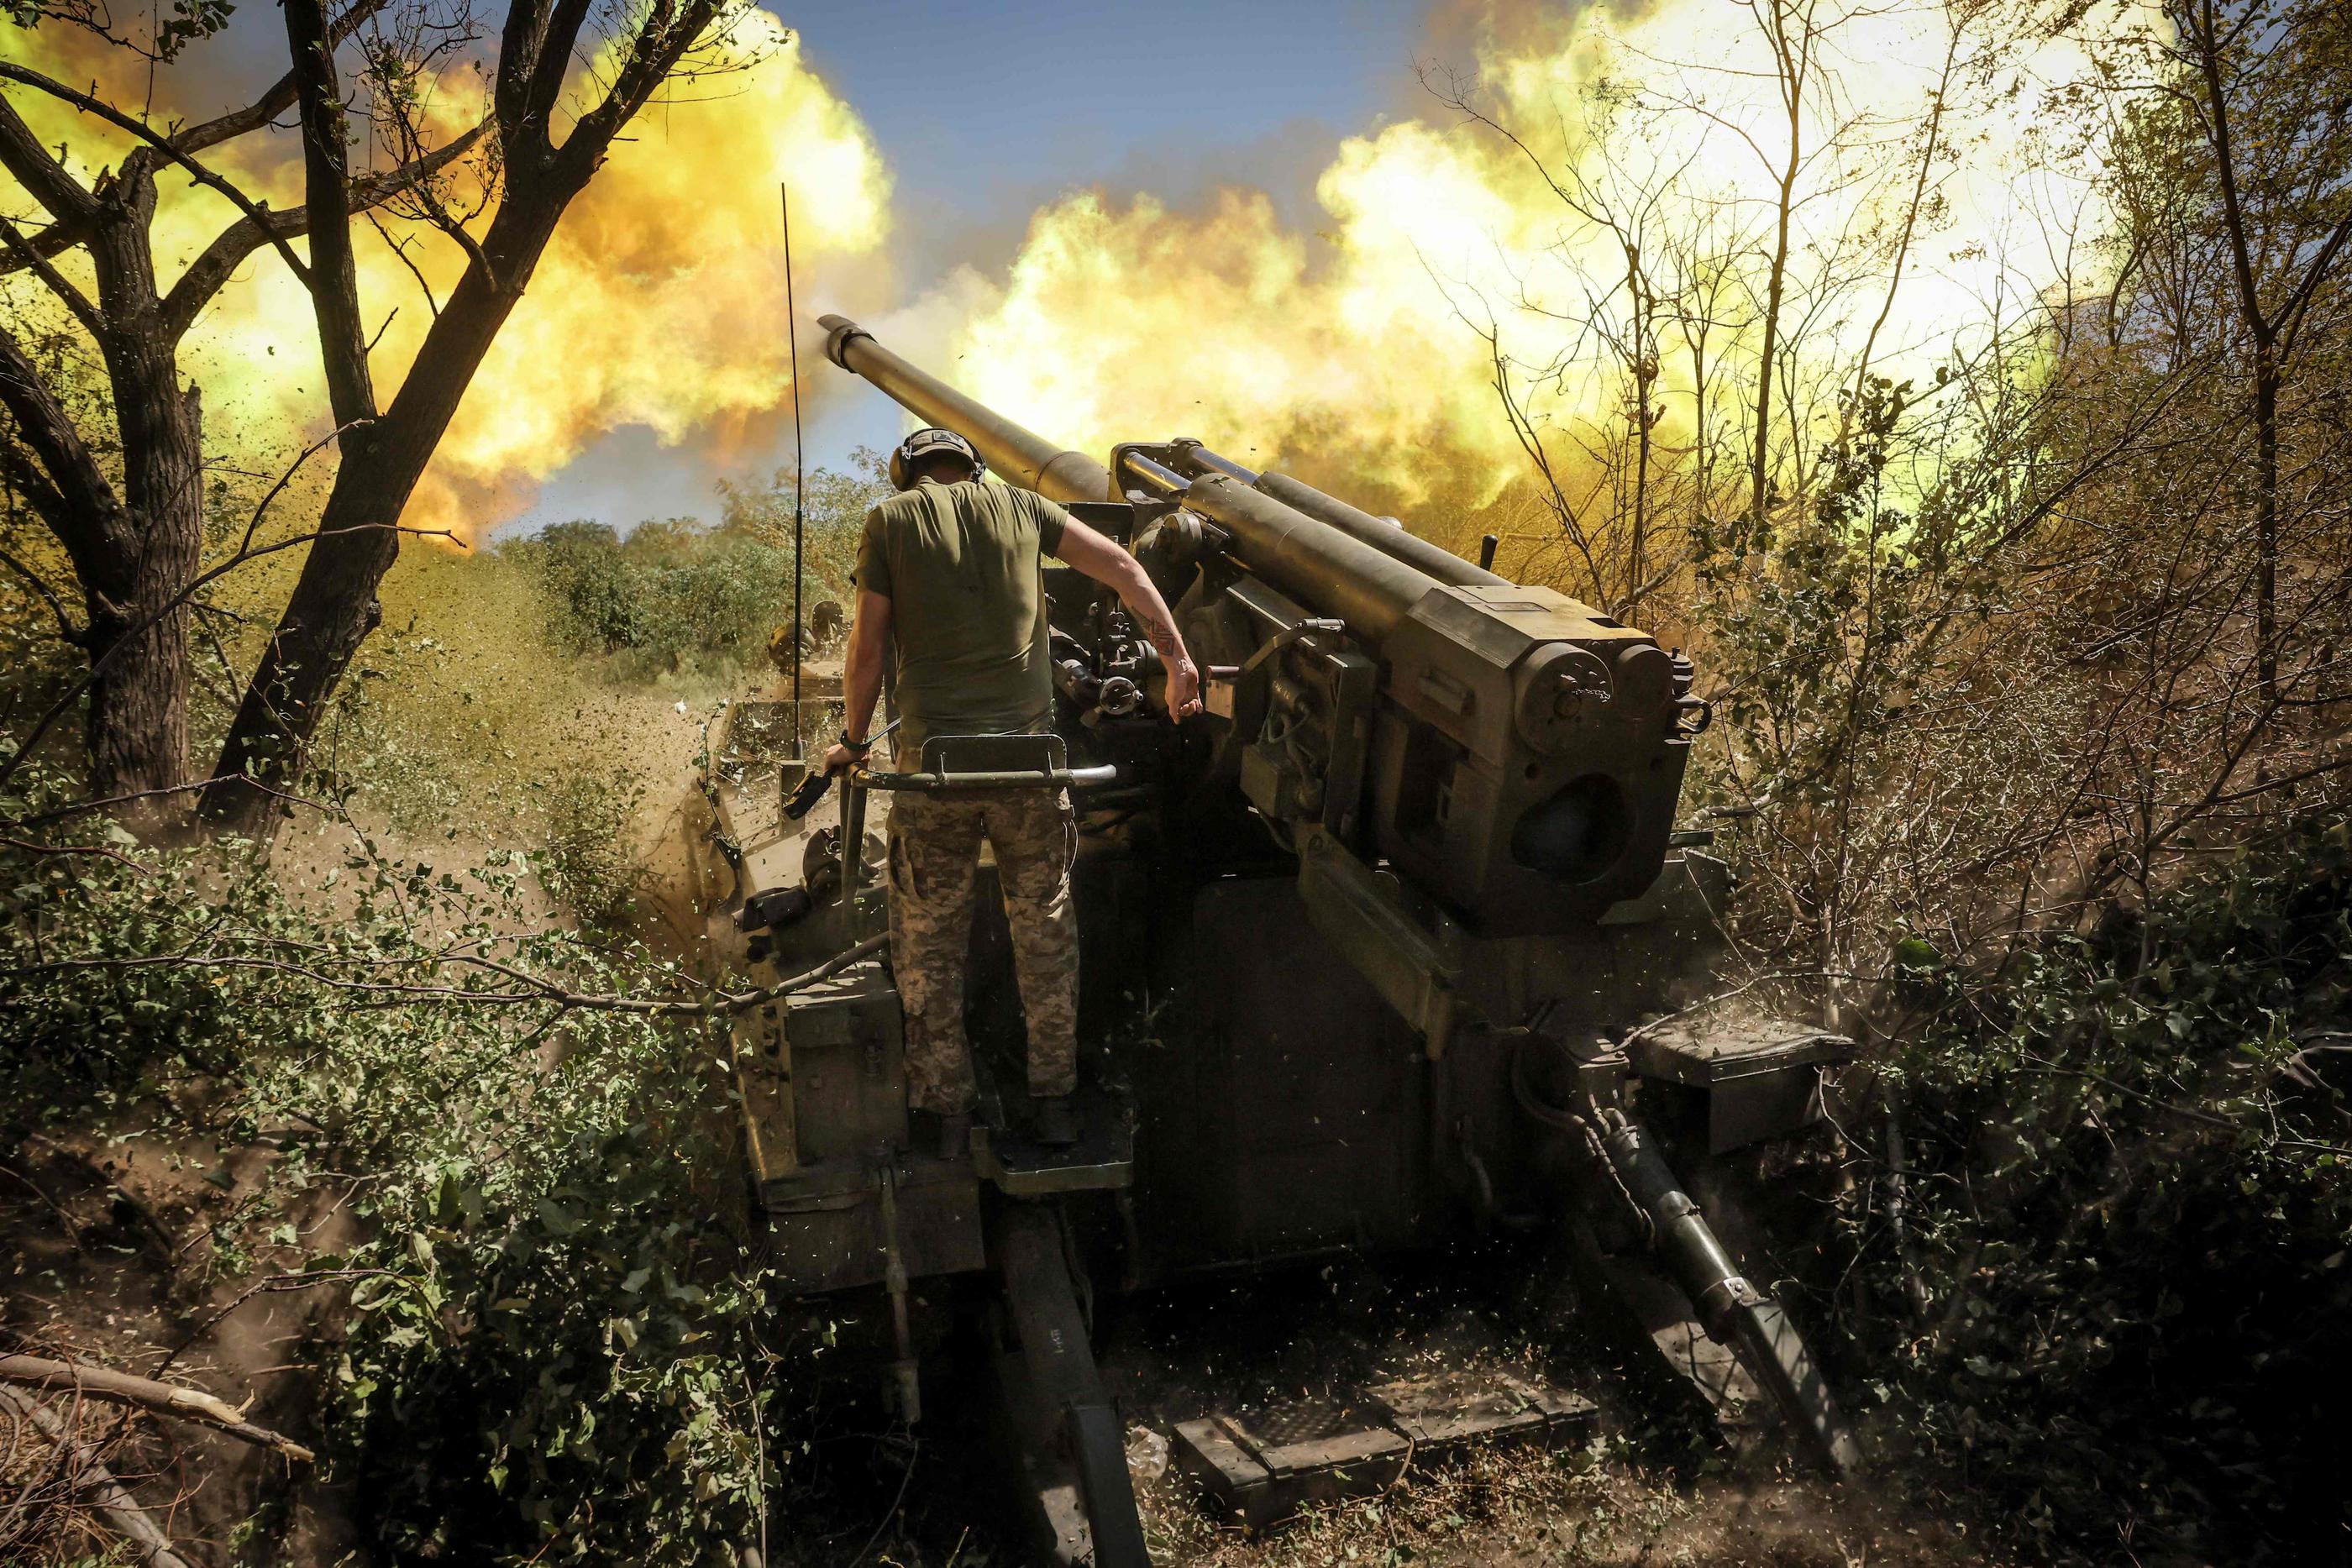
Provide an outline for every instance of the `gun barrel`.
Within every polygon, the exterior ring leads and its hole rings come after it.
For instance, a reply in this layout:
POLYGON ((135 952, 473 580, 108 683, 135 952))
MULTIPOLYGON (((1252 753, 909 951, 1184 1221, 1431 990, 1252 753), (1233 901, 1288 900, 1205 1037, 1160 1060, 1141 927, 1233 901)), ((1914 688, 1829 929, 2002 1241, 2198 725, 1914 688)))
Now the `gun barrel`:
MULTIPOLYGON (((1286 475, 1253 471, 1221 455, 1193 440, 1173 442, 1166 454, 1174 472, 1198 479, 1222 475, 1401 562, 1436 582, 1459 587, 1512 587, 1506 580, 1416 536, 1391 519, 1378 517, 1286 475)), ((1134 455, 1125 459, 1132 466, 1134 455)))
POLYGON ((1319 614, 1342 620, 1349 633, 1377 648, 1426 594, 1441 586, 1435 578, 1255 488, 1228 474, 1213 469, 1194 478, 1183 493, 1183 505, 1231 531, 1240 558, 1267 582, 1319 614))
MULTIPOLYGON (((1186 506, 1226 528, 1241 558, 1272 585, 1320 612, 1345 621, 1352 633, 1377 645, 1440 580, 1319 519, 1249 487, 1245 471, 1222 462, 1199 465, 1182 496, 1186 506)), ((825 351, 835 363, 865 378, 917 415, 964 435, 996 471, 1012 482, 1065 503, 1114 498, 1108 470, 1081 453, 1062 449, 909 364, 878 344, 869 333, 844 317, 820 318, 828 334, 825 351)))
POLYGON ((1113 499, 1108 471, 1086 455, 1059 447, 924 372, 879 345, 873 336, 846 318, 827 314, 818 320, 827 333, 825 351, 835 363, 864 378, 919 417, 967 437, 992 468, 1013 483, 1064 503, 1113 499))
POLYGON ((1491 570, 1485 570, 1384 518, 1378 517, 1286 475, 1270 472, 1257 476, 1254 487, 1288 507, 1309 515, 1443 582, 1464 587, 1506 587, 1514 585, 1491 570))

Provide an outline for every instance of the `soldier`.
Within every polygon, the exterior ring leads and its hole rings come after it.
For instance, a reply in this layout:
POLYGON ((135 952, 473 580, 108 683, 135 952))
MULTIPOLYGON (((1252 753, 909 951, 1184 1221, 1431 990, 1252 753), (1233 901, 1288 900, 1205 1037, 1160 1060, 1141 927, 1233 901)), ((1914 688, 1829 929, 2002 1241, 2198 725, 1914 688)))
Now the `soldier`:
MULTIPOLYGON (((1164 601, 1133 557, 1038 494, 983 480, 981 460, 961 435, 936 427, 913 434, 891 455, 890 476, 901 491, 869 512, 859 546, 855 613, 845 668, 845 731, 823 759, 828 774, 862 758, 887 650, 896 649, 900 755, 919 755, 928 736, 1041 731, 1050 727, 1053 697, 1041 557, 1051 555, 1115 591, 1158 652, 1166 673, 1166 711, 1176 720, 1199 710, 1199 676, 1164 601)), ((1076 821, 1066 790, 1036 789, 946 795, 900 793, 891 808, 887 856, 893 965, 905 1016, 905 1063, 917 1136, 950 1158, 967 1145, 975 1091, 963 1026, 964 971, 981 841, 991 843, 999 871, 1027 1031, 1033 1135, 1042 1144, 1066 1147, 1077 1138, 1070 1099, 1076 1086, 1078 944, 1070 891, 1076 821)))

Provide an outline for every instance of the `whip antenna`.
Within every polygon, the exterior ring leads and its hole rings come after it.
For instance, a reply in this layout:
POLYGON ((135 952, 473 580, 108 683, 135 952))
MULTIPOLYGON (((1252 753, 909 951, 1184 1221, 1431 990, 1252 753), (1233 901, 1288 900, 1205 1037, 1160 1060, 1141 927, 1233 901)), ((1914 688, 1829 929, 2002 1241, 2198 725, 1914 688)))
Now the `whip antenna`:
POLYGON ((788 183, 780 183, 782 217, 787 309, 787 328, 794 438, 793 540, 793 640, 792 699, 793 704, 795 758, 805 758, 802 706, 802 673, 806 654, 803 607, 803 465, 800 386, 797 370, 796 308, 793 287, 788 183))

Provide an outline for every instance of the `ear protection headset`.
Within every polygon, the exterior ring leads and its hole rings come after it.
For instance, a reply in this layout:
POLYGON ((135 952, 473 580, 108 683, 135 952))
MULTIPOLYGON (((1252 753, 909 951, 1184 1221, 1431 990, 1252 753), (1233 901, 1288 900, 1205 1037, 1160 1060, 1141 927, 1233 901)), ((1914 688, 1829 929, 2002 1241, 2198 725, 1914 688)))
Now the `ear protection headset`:
POLYGON ((969 442, 953 431, 932 426, 911 434, 893 451, 888 461, 888 477, 897 490, 908 490, 916 481, 915 471, 921 460, 941 452, 954 453, 970 465, 973 480, 985 474, 985 465, 969 442))

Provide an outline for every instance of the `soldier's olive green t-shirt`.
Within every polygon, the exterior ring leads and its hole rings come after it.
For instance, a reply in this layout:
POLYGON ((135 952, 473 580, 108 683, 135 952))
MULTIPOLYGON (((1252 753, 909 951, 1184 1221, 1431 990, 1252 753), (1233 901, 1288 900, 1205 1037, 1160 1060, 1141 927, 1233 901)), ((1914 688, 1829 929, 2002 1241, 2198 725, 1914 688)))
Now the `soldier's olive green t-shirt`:
POLYGON ((866 519, 858 553, 857 585, 890 599, 897 662, 896 699, 901 723, 893 755, 912 767, 929 736, 1002 733, 1044 727, 1051 716, 1052 690, 1042 557, 1059 551, 1067 513, 1034 492, 982 480, 943 485, 927 478, 874 507, 866 519))

